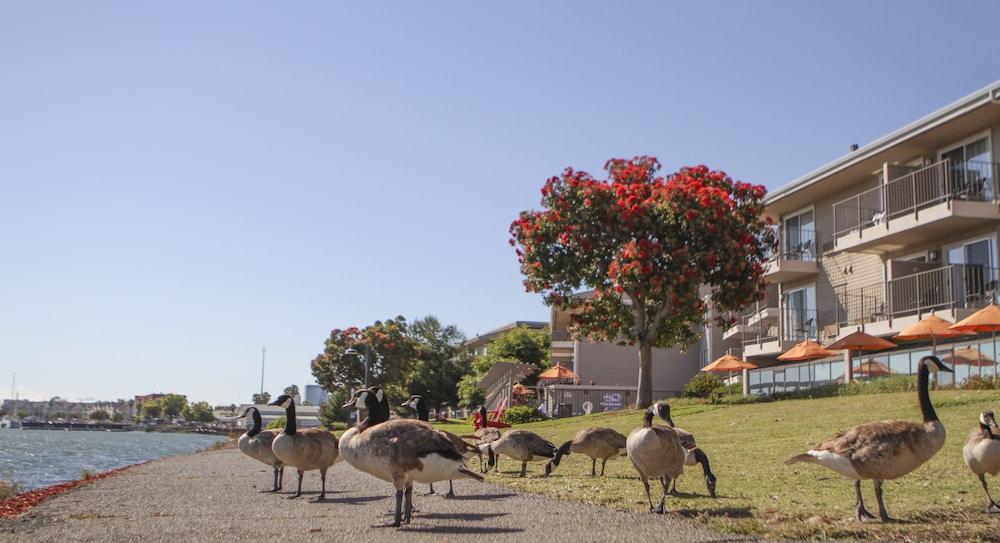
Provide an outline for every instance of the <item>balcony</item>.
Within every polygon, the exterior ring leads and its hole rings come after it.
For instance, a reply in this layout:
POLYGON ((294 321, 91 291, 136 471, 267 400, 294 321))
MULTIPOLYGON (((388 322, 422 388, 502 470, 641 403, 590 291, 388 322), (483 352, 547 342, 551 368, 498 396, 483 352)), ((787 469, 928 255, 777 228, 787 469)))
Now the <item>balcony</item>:
POLYGON ((973 265, 950 265, 893 279, 884 284, 880 283, 852 289, 842 286, 838 288, 838 298, 837 319, 843 335, 860 328, 872 335, 888 335, 896 333, 931 313, 953 321, 960 320, 990 302, 998 286, 996 268, 973 265))
POLYGON ((834 227, 833 252, 848 251, 882 254, 902 249, 911 244, 933 238, 943 238, 981 224, 983 220, 1000 220, 1000 208, 996 203, 998 191, 997 183, 1000 178, 1000 165, 992 162, 971 161, 955 164, 946 159, 912 171, 879 186, 833 204, 834 227))
POLYGON ((732 346, 738 345, 751 338, 759 337, 767 326, 777 322, 779 312, 778 307, 778 292, 777 285, 767 285, 765 298, 754 305, 750 311, 741 316, 737 317, 735 323, 723 332, 723 341, 732 346))
POLYGON ((816 231, 809 229, 791 229, 781 228, 778 233, 780 251, 769 261, 764 273, 764 280, 770 283, 778 283, 811 277, 818 273, 817 257, 818 249, 816 231))

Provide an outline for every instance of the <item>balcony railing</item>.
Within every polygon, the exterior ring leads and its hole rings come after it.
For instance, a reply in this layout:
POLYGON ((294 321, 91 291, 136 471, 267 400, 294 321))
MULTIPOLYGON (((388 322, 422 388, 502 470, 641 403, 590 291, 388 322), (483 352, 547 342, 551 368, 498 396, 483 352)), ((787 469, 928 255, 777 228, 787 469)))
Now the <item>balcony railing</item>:
POLYGON ((875 284, 849 290, 844 286, 838 287, 838 321, 840 325, 855 325, 931 311, 962 308, 972 308, 984 305, 994 296, 998 285, 997 268, 974 265, 950 265, 944 267, 917 273, 890 280, 884 284, 875 284))
POLYGON ((781 228, 779 231, 779 255, 781 259, 788 260, 815 261, 818 252, 816 231, 811 229, 787 228, 781 228))
POLYGON ((879 186, 833 204, 834 230, 835 237, 885 224, 892 219, 915 213, 924 208, 955 199, 971 201, 992 201, 997 193, 997 183, 1000 178, 1000 164, 982 161, 971 161, 956 163, 946 159, 913 171, 879 186))
POLYGON ((796 342, 800 342, 807 339, 818 340, 818 332, 817 311, 814 309, 805 309, 791 308, 786 306, 782 312, 782 325, 781 336, 783 341, 796 342))

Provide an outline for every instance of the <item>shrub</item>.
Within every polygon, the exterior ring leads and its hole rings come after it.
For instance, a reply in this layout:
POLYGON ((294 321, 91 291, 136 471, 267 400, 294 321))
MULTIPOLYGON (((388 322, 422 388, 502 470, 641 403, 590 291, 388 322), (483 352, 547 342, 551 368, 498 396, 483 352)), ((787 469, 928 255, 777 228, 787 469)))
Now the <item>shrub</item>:
POLYGON ((515 406, 507 409, 505 413, 506 422, 510 424, 521 424, 546 420, 546 418, 537 408, 528 406, 515 406))
POLYGON ((18 483, 5 481, 0 480, 0 500, 8 499, 20 493, 22 489, 18 483))
POLYGON ((266 425, 266 429, 283 429, 285 425, 287 420, 285 416, 280 416, 280 417, 272 421, 266 425))
POLYGON ((713 375, 706 373, 699 372, 683 387, 683 397, 692 398, 709 398, 715 393, 725 388, 725 385, 717 378, 713 375))
POLYGON ((1000 379, 992 375, 981 376, 975 375, 971 375, 961 383, 961 388, 967 390, 990 390, 1000 387, 1000 379))

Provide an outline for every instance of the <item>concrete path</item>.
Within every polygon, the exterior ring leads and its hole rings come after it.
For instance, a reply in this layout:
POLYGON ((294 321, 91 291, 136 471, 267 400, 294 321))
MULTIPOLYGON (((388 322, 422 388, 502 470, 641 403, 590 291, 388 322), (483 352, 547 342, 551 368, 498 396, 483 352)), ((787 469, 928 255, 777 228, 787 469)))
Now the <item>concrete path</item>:
MULTIPOLYGON (((15 521, 0 521, 0 542, 133 541, 364 541, 502 541, 575 542, 730 541, 735 539, 712 531, 679 516, 624 512, 517 493, 501 486, 467 480, 455 483, 457 498, 448 500, 438 496, 416 496, 428 490, 424 484, 415 488, 414 504, 419 511, 411 524, 400 529, 372 527, 390 521, 394 503, 392 487, 340 462, 329 473, 327 500, 322 503, 307 502, 318 493, 319 484, 316 472, 307 473, 304 484, 305 497, 293 501, 285 498, 295 486, 295 471, 286 469, 284 496, 257 492, 270 486, 271 469, 230 449, 169 458, 134 468, 47 501, 15 521)), ((447 482, 437 488, 447 490, 447 482)))

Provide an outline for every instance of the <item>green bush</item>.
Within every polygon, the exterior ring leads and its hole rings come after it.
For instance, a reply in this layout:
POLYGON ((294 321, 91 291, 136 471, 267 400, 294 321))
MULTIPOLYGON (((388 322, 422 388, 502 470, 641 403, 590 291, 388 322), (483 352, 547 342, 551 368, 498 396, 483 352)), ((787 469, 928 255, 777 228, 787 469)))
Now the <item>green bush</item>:
POLYGON ((710 398, 717 392, 724 389, 725 385, 717 378, 711 374, 699 372, 683 387, 683 397, 690 398, 710 398))
POLYGON ((281 416, 266 425, 266 429, 283 429, 285 425, 287 420, 285 416, 281 416))
POLYGON ((526 406, 515 406, 507 409, 505 413, 506 422, 513 425, 546 420, 546 418, 537 408, 526 406))

